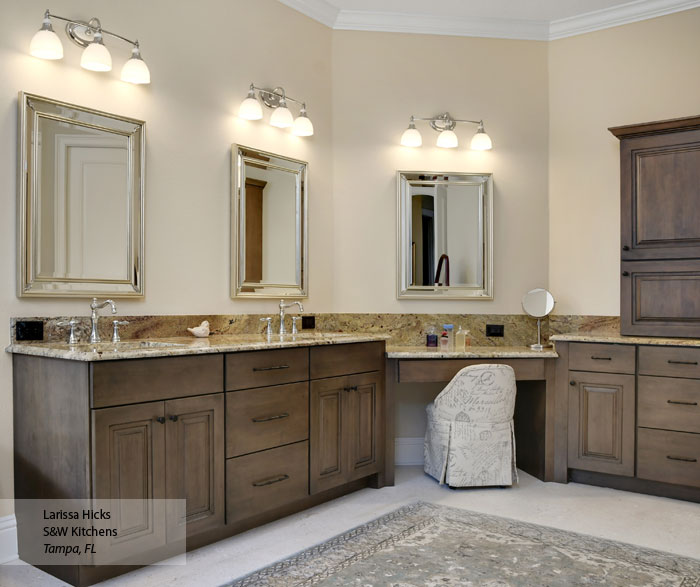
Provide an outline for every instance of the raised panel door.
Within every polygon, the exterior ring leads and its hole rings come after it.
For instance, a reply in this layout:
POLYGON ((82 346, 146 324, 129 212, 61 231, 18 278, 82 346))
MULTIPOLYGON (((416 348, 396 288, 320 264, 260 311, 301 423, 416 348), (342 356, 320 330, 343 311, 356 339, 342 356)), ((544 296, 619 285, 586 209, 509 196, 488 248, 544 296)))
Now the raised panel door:
POLYGON ((325 379, 311 382, 310 409, 310 493, 313 494, 345 483, 347 479, 346 470, 346 447, 344 442, 345 412, 346 395, 348 391, 347 377, 325 379))
POLYGON ((348 445, 348 475, 350 480, 373 474, 379 470, 381 436, 378 431, 380 420, 378 413, 383 402, 379 401, 382 390, 382 386, 378 372, 349 377, 347 384, 351 391, 346 394, 347 406, 347 425, 344 439, 348 445))

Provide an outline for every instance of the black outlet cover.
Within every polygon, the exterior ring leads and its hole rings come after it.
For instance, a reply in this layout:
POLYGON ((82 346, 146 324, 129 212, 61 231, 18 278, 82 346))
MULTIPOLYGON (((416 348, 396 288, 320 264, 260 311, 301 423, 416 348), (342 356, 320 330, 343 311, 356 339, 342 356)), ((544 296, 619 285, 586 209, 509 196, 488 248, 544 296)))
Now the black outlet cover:
POLYGON ((315 316, 302 316, 302 329, 315 329, 315 316))
POLYGON ((43 321, 18 321, 16 324, 16 341, 39 341, 43 340, 43 321))
POLYGON ((504 337, 504 325, 490 324, 486 324, 486 337, 504 337))

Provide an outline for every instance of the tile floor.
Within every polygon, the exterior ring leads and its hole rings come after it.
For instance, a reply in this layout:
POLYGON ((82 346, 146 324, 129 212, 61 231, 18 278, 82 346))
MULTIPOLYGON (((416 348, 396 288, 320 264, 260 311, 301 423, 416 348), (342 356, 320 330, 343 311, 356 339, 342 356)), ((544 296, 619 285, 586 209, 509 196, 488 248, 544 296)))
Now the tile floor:
MULTIPOLYGON (((497 488, 456 490, 438 486, 435 481, 424 475, 420 467, 398 467, 396 486, 378 490, 366 489, 189 553, 186 566, 164 566, 148 567, 102 583, 103 587, 150 587, 163 586, 186 587, 213 587, 281 559, 391 511, 402 505, 420 500, 503 516, 659 549, 700 559, 700 504, 679 501, 577 484, 544 483, 524 473, 520 473, 520 486, 508 489, 497 488)), ((27 565, 19 563, 0 566, 0 587, 62 586, 66 584, 27 565)))

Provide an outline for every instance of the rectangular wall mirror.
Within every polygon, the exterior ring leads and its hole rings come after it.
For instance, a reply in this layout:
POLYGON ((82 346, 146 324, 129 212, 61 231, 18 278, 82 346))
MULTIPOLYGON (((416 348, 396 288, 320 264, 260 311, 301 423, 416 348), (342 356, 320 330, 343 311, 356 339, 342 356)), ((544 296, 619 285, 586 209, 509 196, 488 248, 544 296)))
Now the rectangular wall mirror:
POLYGON ((397 298, 435 298, 492 300, 493 296, 492 239, 492 174, 399 171, 397 175, 398 211, 397 298))
POLYGON ((18 218, 18 293, 20 297, 43 296, 101 296, 124 297, 143 296, 143 229, 145 146, 145 122, 135 120, 22 92, 19 97, 18 218))
POLYGON ((231 297, 260 297, 265 298, 288 297, 302 298, 307 296, 307 261, 308 255, 307 214, 308 183, 306 162, 239 145, 232 145, 232 171, 234 175, 232 200, 231 251, 231 297))

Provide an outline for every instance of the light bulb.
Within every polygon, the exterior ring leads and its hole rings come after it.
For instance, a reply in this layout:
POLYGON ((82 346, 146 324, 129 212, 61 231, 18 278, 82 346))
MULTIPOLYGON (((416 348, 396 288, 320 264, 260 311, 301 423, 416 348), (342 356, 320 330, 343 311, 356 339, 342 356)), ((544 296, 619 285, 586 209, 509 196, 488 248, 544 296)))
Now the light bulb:
POLYGON ((299 115, 294 121, 292 129, 292 133, 297 136, 312 136, 314 132, 313 126, 310 120, 307 115, 305 104, 303 104, 299 115))
POLYGON ((252 83, 247 96, 240 105, 239 110, 239 117, 248 120, 257 120, 262 119, 263 115, 261 106, 255 96, 255 90, 252 83))
POLYGON ((492 143, 491 139, 488 134, 484 131, 483 123, 480 123, 477 131, 472 138, 470 146, 471 149, 479 151, 492 149, 492 143))
POLYGON ((443 130, 438 136, 437 142, 437 146, 443 148, 456 148, 458 145, 458 139, 456 134, 451 130, 443 130))
POLYGON ((288 128, 292 126, 294 122, 293 116, 286 105, 286 101, 282 99, 277 107, 272 114, 270 120, 270 125, 280 128, 288 128))
POLYGON ((401 145, 408 147, 420 147, 422 144, 422 137, 419 131, 415 127, 414 119, 412 117, 408 127, 402 135, 401 140, 401 145))
POLYGON ((33 37, 30 44, 30 54, 35 57, 50 60, 57 60, 63 58, 63 47, 60 38, 53 30, 47 11, 44 17, 43 23, 41 28, 33 37))
POLYGON ((94 41, 89 44, 84 50, 81 57, 81 67, 90 71, 103 72, 112 70, 112 61, 111 56, 107 48, 103 44, 101 31, 95 33, 94 41))
POLYGON ((126 61, 121 71, 121 80, 127 82, 135 84, 149 84, 151 80, 150 77, 150 71, 141 56, 138 44, 132 49, 132 55, 130 59, 126 61))

